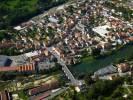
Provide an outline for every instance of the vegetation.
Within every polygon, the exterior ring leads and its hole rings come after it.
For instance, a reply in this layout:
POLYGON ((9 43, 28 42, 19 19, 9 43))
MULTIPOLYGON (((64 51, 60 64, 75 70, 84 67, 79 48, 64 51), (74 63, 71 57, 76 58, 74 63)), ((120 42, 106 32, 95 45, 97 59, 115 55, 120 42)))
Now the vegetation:
MULTIPOLYGON (((110 1, 108 2, 107 0, 104 5, 109 8, 112 9, 114 9, 116 11, 113 15, 113 16, 122 17, 127 21, 131 21, 131 20, 133 17, 132 12, 133 14, 133 10, 132 10, 129 8, 124 7, 123 5, 117 6, 115 5, 119 4, 119 2, 115 3, 117 2, 113 3, 110 1), (118 12, 122 12, 122 15, 121 16, 116 14, 118 12)), ((127 0, 123 0, 121 1, 125 1, 127 0)), ((123 2, 123 4, 124 4, 124 3, 123 2)))
POLYGON ((17 91, 18 95, 19 95, 19 99, 26 100, 30 99, 29 98, 24 91, 20 90, 22 91, 17 91))
MULTIPOLYGON (((95 83, 93 82, 95 84, 90 85, 90 83, 86 86, 88 86, 88 89, 84 92, 78 93, 72 88, 71 88, 67 91, 59 96, 58 95, 55 99, 54 97, 54 100, 90 100, 88 99, 93 100, 124 100, 123 95, 127 93, 125 92, 126 88, 123 87, 123 85, 124 81, 128 78, 126 77, 124 78, 118 78, 112 81, 108 80, 103 81, 101 80, 96 81, 95 83)), ((132 95, 129 94, 127 99, 130 100, 132 100, 132 95)), ((131 76, 130 79, 129 81, 131 81, 131 76)))
MULTIPOLYGON (((50 8, 61 4, 68 1, 69 0, 0 0, 0 41, 2 41, 4 39, 9 40, 14 39, 12 40, 16 40, 16 36, 20 35, 17 32, 13 31, 12 27, 16 25, 21 23, 22 22, 26 21, 30 18, 42 12, 42 11, 50 9, 50 8), (13 34, 10 34, 11 33, 13 34)), ((22 53, 20 51, 15 48, 17 47, 13 47, 11 48, 1 48, 0 50, 0 54, 5 55, 11 56, 12 55, 18 55, 22 53)), ((35 38, 37 29, 34 26, 34 30, 28 30, 28 36, 32 38, 35 38)), ((51 35, 53 38, 54 36, 55 31, 50 28, 49 27, 48 33, 44 32, 47 36, 51 35)), ((32 48, 30 49, 23 52, 29 52, 32 48)), ((60 19, 60 22, 64 21, 62 20, 64 19, 60 19)))
POLYGON ((4 39, 10 40, 8 39, 12 38, 12 34, 11 36, 7 31, 3 30, 1 30, 0 33, 0 41, 4 39))
POLYGON ((22 54, 19 52, 14 48, 4 48, 0 50, 0 54, 3 55, 8 55, 9 56, 22 54))
POLYGON ((86 84, 89 85, 93 84, 94 82, 95 81, 91 78, 92 74, 91 73, 87 73, 89 74, 85 75, 84 79, 86 84))
POLYGON ((54 6, 56 6, 65 2, 69 0, 57 0, 59 1, 55 0, 0 0, 0 13, 1 11, 0 16, 0 29, 7 28, 9 28, 11 26, 16 25, 27 20, 32 17, 40 13, 44 10, 47 10, 54 6))

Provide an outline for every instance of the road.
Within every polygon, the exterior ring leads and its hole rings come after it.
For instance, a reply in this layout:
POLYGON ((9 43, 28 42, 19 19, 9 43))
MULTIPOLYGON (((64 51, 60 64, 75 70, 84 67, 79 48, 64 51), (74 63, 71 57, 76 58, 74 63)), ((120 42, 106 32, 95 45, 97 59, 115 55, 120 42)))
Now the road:
POLYGON ((76 86, 82 85, 81 81, 80 81, 76 79, 75 78, 68 68, 65 63, 55 51, 53 51, 51 47, 50 48, 46 48, 49 52, 57 58, 58 62, 62 67, 62 69, 67 77, 69 78, 67 79, 70 79, 72 84, 76 86))

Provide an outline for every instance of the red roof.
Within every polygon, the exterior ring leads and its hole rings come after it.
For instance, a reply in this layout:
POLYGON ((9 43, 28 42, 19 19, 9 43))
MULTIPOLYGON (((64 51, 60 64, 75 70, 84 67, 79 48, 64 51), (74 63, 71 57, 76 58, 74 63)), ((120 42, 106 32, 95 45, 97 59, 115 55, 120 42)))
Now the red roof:
POLYGON ((28 94, 31 95, 35 95, 40 93, 43 92, 57 88, 58 88, 58 82, 56 81, 52 83, 49 83, 48 85, 48 83, 38 87, 36 87, 32 89, 28 90, 28 94))
POLYGON ((12 66, 6 66, 8 67, 4 66, 6 67, 0 67, 0 72, 9 71, 17 71, 21 72, 30 71, 34 71, 35 70, 35 66, 34 63, 30 63, 32 64, 27 64, 18 66, 14 66, 10 67, 12 66))
POLYGON ((0 93, 0 100, 10 100, 10 96, 8 92, 7 91, 3 91, 1 92, 0 93))

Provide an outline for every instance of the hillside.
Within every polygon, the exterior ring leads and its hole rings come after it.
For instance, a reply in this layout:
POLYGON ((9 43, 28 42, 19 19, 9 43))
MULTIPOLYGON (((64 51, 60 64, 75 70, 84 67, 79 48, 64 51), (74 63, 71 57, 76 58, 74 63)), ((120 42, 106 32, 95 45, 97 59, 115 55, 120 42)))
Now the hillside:
POLYGON ((68 0, 0 0, 0 29, 6 28, 11 26, 16 25, 22 22, 27 20, 32 17, 40 13, 44 10, 47 10, 54 6, 56 6, 63 3, 67 1, 68 0))

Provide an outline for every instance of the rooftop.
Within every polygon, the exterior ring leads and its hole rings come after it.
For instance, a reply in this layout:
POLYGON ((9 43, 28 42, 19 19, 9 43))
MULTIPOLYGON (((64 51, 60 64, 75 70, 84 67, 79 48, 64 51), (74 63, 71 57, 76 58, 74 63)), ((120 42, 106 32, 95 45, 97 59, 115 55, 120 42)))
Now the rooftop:
POLYGON ((109 25, 103 25, 105 26, 100 26, 93 28, 93 31, 99 34, 100 36, 105 37, 105 33, 106 34, 110 32, 106 29, 111 27, 107 26, 109 25))
POLYGON ((101 75, 111 74, 117 72, 117 68, 112 65, 110 65, 106 67, 99 70, 94 73, 94 75, 103 76, 101 75))
POLYGON ((6 56, 0 55, 0 68, 2 65, 2 67, 6 66, 10 66, 12 62, 13 61, 9 58, 7 57, 9 56, 6 56))

